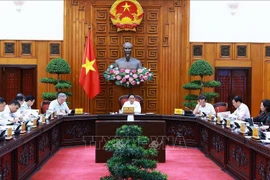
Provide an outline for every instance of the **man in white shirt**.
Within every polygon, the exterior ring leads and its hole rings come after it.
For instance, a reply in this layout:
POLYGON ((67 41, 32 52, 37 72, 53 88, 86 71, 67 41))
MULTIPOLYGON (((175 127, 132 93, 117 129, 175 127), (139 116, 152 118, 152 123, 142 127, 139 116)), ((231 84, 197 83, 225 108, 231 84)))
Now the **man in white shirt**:
POLYGON ((20 110, 21 113, 23 113, 27 110, 31 110, 31 106, 33 105, 35 101, 35 97, 31 96, 33 95, 30 95, 26 96, 25 100, 21 106, 19 110, 20 110))
POLYGON ((198 103, 195 108, 193 112, 193 114, 200 114, 205 113, 207 115, 211 114, 212 115, 216 115, 216 112, 212 104, 206 102, 206 96, 202 95, 200 95, 198 99, 198 103))
POLYGON ((5 125, 6 123, 4 119, 2 118, 2 114, 4 110, 6 105, 6 101, 1 97, 0 98, 0 125, 5 125))
POLYGON ((232 101, 233 106, 237 109, 231 114, 234 116, 238 119, 241 120, 245 120, 246 118, 250 118, 250 113, 249 109, 246 104, 245 105, 242 101, 242 98, 238 96, 235 96, 232 101))
POLYGON ((128 97, 128 101, 126 101, 122 107, 122 113, 123 111, 123 107, 134 107, 134 113, 141 113, 141 107, 139 102, 137 101, 135 101, 135 95, 133 94, 129 94, 128 97))
POLYGON ((1 96, 0 99, 0 114, 3 110, 4 111, 6 103, 6 102, 1 96))
POLYGON ((20 107, 16 112, 15 114, 14 112, 14 116, 17 118, 23 119, 22 118, 22 114, 21 107, 24 102, 25 98, 25 97, 22 93, 18 93, 15 98, 15 100, 19 102, 20 103, 20 107))
POLYGON ((20 104, 21 105, 22 105, 25 99, 25 97, 22 93, 18 93, 15 98, 15 100, 17 100, 20 104))
POLYGON ((68 113, 69 113, 70 110, 68 106, 67 107, 66 98, 67 98, 66 94, 62 93, 59 93, 57 99, 52 101, 49 106, 48 110, 52 112, 56 112, 59 115, 64 115, 68 113))
POLYGON ((10 102, 9 105, 5 105, 4 111, 2 113, 1 111, 0 120, 0 124, 5 125, 11 123, 17 122, 21 120, 18 118, 16 118, 15 114, 20 107, 20 103, 16 100, 14 100, 10 102))

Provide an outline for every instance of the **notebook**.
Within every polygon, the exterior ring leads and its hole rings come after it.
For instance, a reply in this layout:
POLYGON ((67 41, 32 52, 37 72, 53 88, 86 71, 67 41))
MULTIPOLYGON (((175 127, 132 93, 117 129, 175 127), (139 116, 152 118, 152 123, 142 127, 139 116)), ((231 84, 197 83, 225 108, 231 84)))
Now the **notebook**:
POLYGON ((25 111, 24 114, 28 114, 33 116, 38 117, 39 111, 39 109, 29 109, 25 111))
POLYGON ((134 114, 134 107, 123 107, 123 114, 134 114))
POLYGON ((229 111, 224 111, 226 112, 221 112, 217 113, 217 116, 220 116, 221 119, 224 119, 224 117, 227 118, 230 116, 231 112, 229 111))

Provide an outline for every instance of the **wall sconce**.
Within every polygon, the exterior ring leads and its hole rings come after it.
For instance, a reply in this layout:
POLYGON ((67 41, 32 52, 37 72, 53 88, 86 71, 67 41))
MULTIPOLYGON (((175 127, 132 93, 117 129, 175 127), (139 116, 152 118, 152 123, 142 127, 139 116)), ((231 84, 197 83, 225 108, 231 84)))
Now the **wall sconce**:
POLYGON ((22 5, 26 2, 22 0, 15 0, 13 1, 16 7, 16 11, 19 12, 21 11, 22 7, 22 5))
POLYGON ((238 2, 234 0, 233 1, 229 1, 227 4, 231 12, 231 15, 235 16, 233 15, 235 15, 237 10, 239 6, 239 2, 238 2))

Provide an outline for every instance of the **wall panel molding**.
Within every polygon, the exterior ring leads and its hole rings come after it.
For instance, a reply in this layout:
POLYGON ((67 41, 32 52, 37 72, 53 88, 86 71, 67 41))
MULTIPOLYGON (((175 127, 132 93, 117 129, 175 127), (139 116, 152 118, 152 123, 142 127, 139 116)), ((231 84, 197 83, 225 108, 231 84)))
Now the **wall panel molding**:
MULTIPOLYGON (((148 67, 155 73, 153 81, 145 83, 138 90, 145 100, 144 108, 144 112, 152 112, 164 114, 171 114, 173 109, 177 107, 182 108, 183 98, 188 92, 181 87, 191 79, 188 75, 188 70, 193 61, 200 59, 206 59, 215 67, 236 68, 238 67, 251 68, 252 75, 251 88, 252 105, 251 110, 252 115, 257 115, 260 101, 264 98, 269 98, 270 90, 269 75, 266 73, 270 71, 270 43, 225 43, 189 42, 189 1, 169 0, 159 0, 139 1, 144 8, 145 14, 143 21, 137 28, 137 32, 127 32, 129 31, 116 32, 116 28, 110 21, 108 12, 114 0, 103 0, 73 1, 64 1, 65 5, 65 14, 64 41, 27 41, 5 40, 0 40, 0 63, 12 64, 22 62, 26 64, 37 64, 37 79, 44 77, 51 76, 44 69, 50 60, 57 57, 62 57, 70 63, 72 70, 71 75, 64 75, 64 78, 70 80, 73 85, 72 89, 73 96, 69 99, 71 108, 82 107, 86 112, 97 113, 107 113, 113 110, 117 98, 114 91, 113 82, 106 82, 103 76, 104 70, 117 59, 123 56, 122 46, 125 41, 133 42, 134 46, 133 56, 141 60, 144 66, 148 67), (102 93, 90 101, 79 84, 79 77, 89 25, 91 27, 92 37, 99 69, 102 93), (14 43, 13 52, 5 53, 5 43, 14 43), (31 48, 30 54, 22 53, 22 44, 32 44, 23 51, 28 53, 31 48), (55 50, 51 54, 51 44, 59 44, 59 48, 55 50)), ((37 105, 42 101, 41 96, 42 92, 49 90, 53 90, 53 87, 37 82, 38 90, 37 105)))
POLYGON ((191 48, 190 53, 191 58, 192 56, 192 61, 198 59, 193 53, 192 47, 195 45, 201 45, 204 47, 203 54, 202 58, 208 61, 212 64, 214 68, 237 69, 246 68, 250 68, 251 72, 251 92, 250 96, 251 100, 251 105, 250 110, 252 116, 257 116, 258 114, 259 105, 262 99, 269 98, 270 88, 270 81, 268 73, 270 66, 268 65, 270 61, 270 57, 266 55, 269 53, 270 54, 270 44, 264 43, 219 43, 197 42, 199 43, 193 42, 189 44, 191 48), (206 49, 209 47, 215 47, 215 49, 206 49), (269 52, 268 51, 267 48, 269 48, 269 52))

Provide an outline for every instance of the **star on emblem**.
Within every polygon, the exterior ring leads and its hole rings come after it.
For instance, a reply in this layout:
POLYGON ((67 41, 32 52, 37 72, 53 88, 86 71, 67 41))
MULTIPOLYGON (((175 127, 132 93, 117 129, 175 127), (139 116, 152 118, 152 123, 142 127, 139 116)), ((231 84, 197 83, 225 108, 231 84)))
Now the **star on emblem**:
POLYGON ((96 60, 95 59, 91 61, 90 62, 88 58, 86 58, 86 60, 85 64, 82 65, 82 68, 83 66, 86 70, 86 73, 87 75, 90 70, 92 71, 96 71, 94 67, 93 68, 93 64, 94 64, 96 60))
POLYGON ((127 10, 130 11, 129 9, 131 5, 130 5, 126 2, 127 3, 123 6, 122 6, 124 9, 125 12, 127 10))

